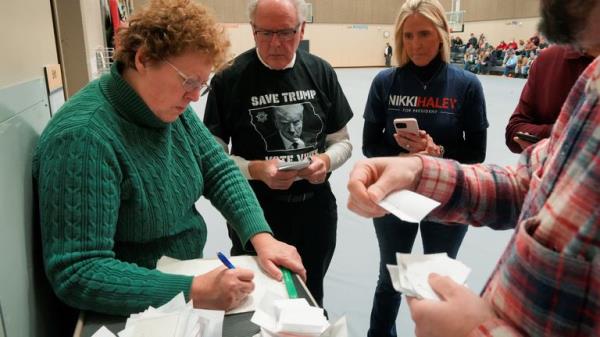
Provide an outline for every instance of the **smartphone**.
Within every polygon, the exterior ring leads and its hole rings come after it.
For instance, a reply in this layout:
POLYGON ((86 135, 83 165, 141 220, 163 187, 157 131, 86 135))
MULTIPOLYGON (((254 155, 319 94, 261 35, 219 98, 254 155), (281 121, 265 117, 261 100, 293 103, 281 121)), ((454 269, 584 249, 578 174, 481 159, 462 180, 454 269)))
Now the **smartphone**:
POLYGON ((288 162, 280 162, 278 166, 278 170, 283 171, 296 170, 300 170, 305 168, 309 166, 311 162, 310 158, 308 158, 300 161, 288 162))
POLYGON ((396 131, 403 131, 410 132, 416 134, 420 133, 419 132, 419 127, 416 119, 414 118, 398 118, 393 120, 396 131))
POLYGON ((541 140, 541 138, 537 136, 526 133, 521 132, 517 132, 516 131, 515 136, 520 139, 531 143, 535 143, 541 140))

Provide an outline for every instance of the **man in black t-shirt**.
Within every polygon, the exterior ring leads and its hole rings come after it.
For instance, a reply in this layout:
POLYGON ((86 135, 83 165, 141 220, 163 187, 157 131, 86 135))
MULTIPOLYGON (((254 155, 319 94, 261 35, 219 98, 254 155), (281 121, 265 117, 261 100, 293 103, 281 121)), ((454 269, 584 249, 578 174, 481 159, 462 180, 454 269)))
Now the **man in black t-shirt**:
MULTIPOLYGON (((298 48, 304 34, 305 22, 304 18, 305 2, 296 0, 250 0, 249 11, 256 47, 239 55, 231 66, 213 77, 204 118, 204 122, 216 138, 226 148, 231 145, 230 155, 248 179, 263 209, 276 238, 297 247, 307 271, 307 287, 321 306, 323 298, 323 279, 330 263, 336 243, 337 213, 336 201, 327 180, 331 171, 339 167, 350 157, 352 149, 346 127, 353 114, 331 66, 325 61, 298 48), (310 166, 300 170, 278 170, 281 162, 300 161, 311 158, 310 166)), ((252 246, 242 246, 230 227, 230 236, 233 245, 232 255, 253 253, 252 246)))

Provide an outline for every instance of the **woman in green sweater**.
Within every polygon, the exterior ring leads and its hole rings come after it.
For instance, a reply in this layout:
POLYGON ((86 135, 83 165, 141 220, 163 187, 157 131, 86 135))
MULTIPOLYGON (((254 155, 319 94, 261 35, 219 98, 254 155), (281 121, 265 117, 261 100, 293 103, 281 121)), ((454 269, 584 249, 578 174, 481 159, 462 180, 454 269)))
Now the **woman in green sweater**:
POLYGON ((253 289, 252 272, 248 270, 219 268, 195 277, 165 274, 155 270, 156 262, 163 255, 181 259, 200 258, 206 241, 206 224, 193 204, 204 194, 234 227, 241 241, 256 248, 260 264, 273 278, 280 279, 279 264, 305 277, 305 270, 295 248, 274 239, 256 199, 246 180, 189 106, 189 102, 198 100, 213 68, 223 65, 229 44, 223 31, 204 7, 187 0, 156 0, 130 18, 129 26, 119 31, 114 64, 109 74, 89 84, 70 99, 51 121, 42 134, 34 155, 33 172, 38 188, 45 271, 55 292, 62 301, 75 308, 124 315, 163 304, 181 291, 199 308, 234 309, 253 289))

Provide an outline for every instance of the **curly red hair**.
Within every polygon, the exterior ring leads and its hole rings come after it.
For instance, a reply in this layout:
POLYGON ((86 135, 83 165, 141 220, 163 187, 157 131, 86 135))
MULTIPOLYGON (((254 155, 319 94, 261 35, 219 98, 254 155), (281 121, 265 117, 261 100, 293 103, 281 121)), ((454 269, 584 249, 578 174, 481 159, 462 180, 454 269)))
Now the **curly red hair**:
POLYGON ((138 50, 143 49, 144 61, 159 62, 173 56, 178 56, 186 52, 195 51, 205 52, 212 60, 214 67, 218 69, 224 65, 228 59, 228 52, 230 44, 223 27, 217 23, 212 13, 204 6, 189 0, 153 0, 149 5, 136 12, 129 18, 127 26, 119 29, 116 40, 115 60, 124 63, 126 67, 135 67, 135 55, 138 50))

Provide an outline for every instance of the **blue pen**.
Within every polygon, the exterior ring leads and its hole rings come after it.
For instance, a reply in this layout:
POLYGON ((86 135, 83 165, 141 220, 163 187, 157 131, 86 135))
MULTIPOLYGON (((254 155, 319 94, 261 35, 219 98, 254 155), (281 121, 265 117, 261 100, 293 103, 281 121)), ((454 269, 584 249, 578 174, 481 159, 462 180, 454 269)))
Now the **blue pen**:
POLYGON ((235 269, 235 267, 223 253, 219 252, 217 254, 218 257, 225 266, 230 269, 235 269))

